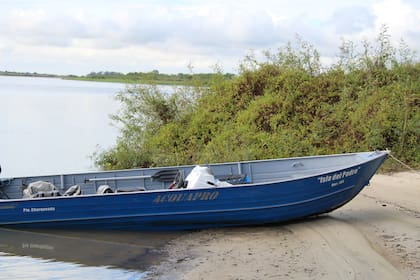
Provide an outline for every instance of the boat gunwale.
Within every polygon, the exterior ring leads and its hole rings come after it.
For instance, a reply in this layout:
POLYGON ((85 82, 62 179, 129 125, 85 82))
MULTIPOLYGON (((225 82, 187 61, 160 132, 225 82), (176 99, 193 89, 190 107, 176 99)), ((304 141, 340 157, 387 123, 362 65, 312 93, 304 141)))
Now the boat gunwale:
POLYGON ((284 161, 300 159, 326 158, 329 157, 348 157, 356 155, 365 155, 378 153, 385 153, 389 154, 391 152, 388 150, 378 150, 374 151, 357 152, 347 153, 342 153, 321 155, 317 155, 296 157, 281 158, 267 159, 254 160, 238 161, 225 162, 213 163, 207 163, 172 166, 166 166, 143 168, 120 169, 116 170, 93 171, 79 172, 74 172, 62 174, 52 174, 29 176, 13 176, 10 178, 3 178, 12 180, 21 179, 42 177, 65 176, 89 175, 92 174, 99 173, 103 174, 119 172, 140 171, 169 169, 184 168, 188 168, 193 167, 198 165, 217 166, 247 163, 272 162, 270 161, 284 161))

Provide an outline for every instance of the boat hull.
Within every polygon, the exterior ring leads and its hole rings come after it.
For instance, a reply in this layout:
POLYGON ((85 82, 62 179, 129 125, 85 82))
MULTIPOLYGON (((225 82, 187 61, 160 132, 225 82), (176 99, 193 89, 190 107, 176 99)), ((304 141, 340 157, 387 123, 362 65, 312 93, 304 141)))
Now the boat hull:
POLYGON ((293 180, 213 188, 165 190, 125 193, 32 199, 0 200, 0 225, 21 228, 44 228, 126 230, 178 230, 277 223, 317 215, 331 211, 347 203, 357 195, 369 181, 386 158, 388 153, 374 155, 371 160, 355 165, 293 180))

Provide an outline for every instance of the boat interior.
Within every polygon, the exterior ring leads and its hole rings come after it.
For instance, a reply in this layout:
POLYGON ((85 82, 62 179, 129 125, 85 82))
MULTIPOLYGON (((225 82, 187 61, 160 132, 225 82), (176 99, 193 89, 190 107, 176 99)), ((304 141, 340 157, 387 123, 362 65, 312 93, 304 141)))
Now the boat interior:
POLYGON ((101 195, 113 193, 147 191, 196 187, 220 187, 236 185, 255 184, 293 180, 300 178, 318 175, 360 164, 375 156, 377 152, 365 152, 361 153, 343 154, 323 156, 316 156, 282 159, 261 160, 201 165, 199 172, 195 165, 137 169, 69 174, 41 176, 6 178, 0 179, 0 199, 26 199, 42 197, 61 196, 68 197, 82 195, 101 195), (195 186, 190 182, 197 181, 195 186))

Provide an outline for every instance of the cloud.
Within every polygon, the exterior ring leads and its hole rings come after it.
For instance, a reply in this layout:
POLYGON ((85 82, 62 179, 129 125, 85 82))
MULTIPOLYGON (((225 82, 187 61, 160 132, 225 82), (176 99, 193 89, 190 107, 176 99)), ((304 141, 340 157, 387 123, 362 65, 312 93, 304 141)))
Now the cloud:
POLYGON ((375 21, 375 16, 370 8, 371 7, 353 6, 351 7, 344 7, 339 9, 335 11, 330 22, 334 27, 336 33, 344 35, 358 33, 364 30, 374 27, 375 21))
POLYGON ((262 11, 242 10, 238 8, 226 9, 222 6, 215 5, 199 6, 187 8, 180 6, 171 7, 148 5, 136 5, 131 9, 108 11, 98 16, 91 17, 91 13, 81 9, 76 15, 62 11, 41 9, 21 9, 13 11, 1 20, 0 19, 2 35, 12 37, 17 43, 58 46, 65 47, 79 44, 83 42, 95 47, 123 48, 132 45, 157 44, 167 42, 172 40, 185 42, 186 44, 195 45, 218 46, 223 45, 246 46, 259 46, 276 42, 279 38, 278 30, 269 14, 262 11))
POLYGON ((119 27, 120 34, 111 34, 105 30, 107 35, 123 42, 127 45, 164 44, 168 42, 183 42, 183 45, 211 47, 217 47, 224 46, 231 47, 258 46, 273 43, 280 37, 276 33, 276 28, 270 14, 260 11, 252 11, 237 9, 227 9, 217 5, 209 5, 207 6, 198 6, 186 8, 182 6, 170 7, 153 6, 137 7, 137 10, 126 12, 122 12, 114 19, 114 23, 119 27), (137 16, 145 9, 149 12, 141 16, 137 16))
POLYGON ((412 48, 419 50, 420 48, 420 41, 418 40, 420 32, 420 5, 411 5, 410 1, 392 0, 385 0, 372 6, 377 19, 377 31, 382 25, 386 25, 389 29, 389 32, 392 36, 392 40, 396 43, 403 38, 412 48))
POLYGON ((85 29, 81 23, 71 17, 60 15, 53 15, 45 10, 41 9, 36 9, 34 10, 14 10, 9 14, 0 20, 0 29, 2 33, 2 37, 7 37, 16 43, 36 45, 70 46, 73 38, 82 37, 86 36, 85 29))
POLYGON ((242 1, 240 5, 236 2, 222 0, 204 1, 175 0, 171 1, 85 1, 77 0, 62 3, 46 0, 38 1, 18 1, 14 4, 5 5, 0 12, 0 57, 8 57, 2 67, 25 64, 22 57, 44 68, 46 73, 51 65, 61 63, 63 69, 80 69, 79 73, 87 69, 127 71, 144 71, 146 67, 172 72, 185 71, 187 63, 192 62, 198 65, 197 71, 209 71, 211 66, 218 62, 230 64, 225 67, 228 71, 234 68, 251 48, 257 51, 278 48, 293 40, 296 34, 313 44, 324 56, 332 56, 337 52, 342 38, 358 41, 364 38, 374 39, 381 25, 387 24, 393 38, 404 38, 410 46, 419 49, 420 19, 419 4, 413 0, 354 0, 351 6, 343 2, 298 0, 293 2, 278 0, 242 1))

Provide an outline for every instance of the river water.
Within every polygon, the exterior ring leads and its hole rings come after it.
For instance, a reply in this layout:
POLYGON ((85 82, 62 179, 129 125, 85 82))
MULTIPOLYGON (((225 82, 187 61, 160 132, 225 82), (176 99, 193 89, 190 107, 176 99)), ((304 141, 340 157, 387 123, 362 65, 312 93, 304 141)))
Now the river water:
POLYGON ((1 177, 54 174, 59 173, 67 173, 94 169, 90 157, 98 145, 103 148, 107 148, 114 143, 118 133, 118 129, 110 124, 109 115, 117 112, 119 105, 113 98, 115 93, 126 88, 123 84, 88 82, 46 78, 14 77, 0 76, 0 163, 3 170, 1 177))
MULTIPOLYGON (((118 134, 118 129, 110 124, 109 115, 117 112, 120 106, 113 98, 116 93, 126 87, 122 84, 87 82, 47 78, 12 77, 0 76, 0 162, 2 169, 1 178, 18 176, 56 174, 84 171, 94 169, 90 156, 98 146, 106 148, 114 144, 118 134)), ((120 232, 22 231, 5 229, 0 229, 0 279, 140 279, 151 265, 157 264, 159 257, 157 250, 179 234, 120 232)))

